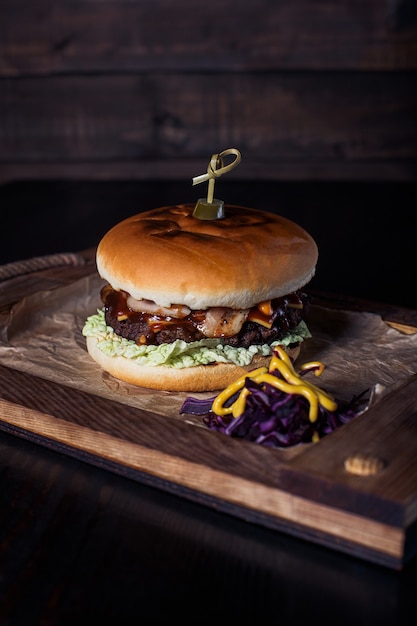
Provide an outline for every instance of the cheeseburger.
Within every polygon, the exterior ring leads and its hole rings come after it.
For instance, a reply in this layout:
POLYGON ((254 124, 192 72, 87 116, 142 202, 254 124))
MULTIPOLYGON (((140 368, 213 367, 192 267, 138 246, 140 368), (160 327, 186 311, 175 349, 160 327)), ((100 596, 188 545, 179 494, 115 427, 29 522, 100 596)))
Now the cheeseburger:
POLYGON ((307 298, 302 289, 314 276, 318 255, 316 243, 304 229, 284 217, 250 208, 225 204, 222 219, 202 220, 193 215, 194 205, 185 204, 159 208, 134 215, 112 227, 99 243, 96 255, 97 271, 106 283, 101 292, 102 308, 88 318, 83 329, 89 355, 106 371, 118 379, 137 385, 159 390, 196 392, 222 390, 245 372, 269 363, 273 347, 280 344, 294 360, 298 355, 302 341, 311 336, 305 321, 307 298))

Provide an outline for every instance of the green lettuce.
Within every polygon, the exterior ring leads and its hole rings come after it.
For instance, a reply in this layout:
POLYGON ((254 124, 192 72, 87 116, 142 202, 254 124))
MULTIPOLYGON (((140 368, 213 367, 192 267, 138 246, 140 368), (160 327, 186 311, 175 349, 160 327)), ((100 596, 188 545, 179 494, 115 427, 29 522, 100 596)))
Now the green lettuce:
POLYGON ((82 330, 83 337, 95 337, 98 341, 98 348, 105 354, 109 356, 122 356, 136 361, 138 365, 155 366, 166 366, 180 369, 200 365, 205 365, 216 362, 231 363, 241 366, 248 366, 255 355, 267 356, 271 355, 274 345, 282 345, 287 346, 293 343, 298 343, 312 336, 305 322, 300 322, 296 329, 277 342, 270 344, 254 345, 247 348, 229 346, 222 343, 221 339, 206 338, 198 341, 190 342, 179 340, 159 345, 137 345, 134 341, 123 338, 115 334, 112 328, 106 324, 103 310, 97 310, 97 313, 88 317, 82 330))

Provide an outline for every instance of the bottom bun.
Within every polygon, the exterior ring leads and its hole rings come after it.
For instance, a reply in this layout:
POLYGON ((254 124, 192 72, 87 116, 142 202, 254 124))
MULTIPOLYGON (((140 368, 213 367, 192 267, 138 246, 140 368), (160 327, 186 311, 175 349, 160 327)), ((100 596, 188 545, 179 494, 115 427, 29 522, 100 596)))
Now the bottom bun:
MULTIPOLYGON (((123 381, 134 385, 157 390, 194 392, 217 391, 225 388, 247 372, 256 368, 264 366, 268 367, 271 357, 256 356, 248 366, 242 367, 233 364, 217 363, 180 369, 162 366, 142 366, 122 356, 110 356, 103 353, 98 347, 98 340, 94 337, 87 337, 86 343, 89 354, 104 370, 116 378, 123 381)), ((300 346, 291 349, 285 348, 290 357, 295 361, 300 352, 300 346)))

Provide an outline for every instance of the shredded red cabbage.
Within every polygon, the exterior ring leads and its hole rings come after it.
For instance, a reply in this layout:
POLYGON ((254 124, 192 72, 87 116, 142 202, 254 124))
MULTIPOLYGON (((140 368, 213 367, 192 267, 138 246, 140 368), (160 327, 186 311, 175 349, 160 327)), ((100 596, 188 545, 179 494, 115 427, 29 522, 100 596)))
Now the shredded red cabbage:
MULTIPOLYGON (((350 402, 344 403, 337 401, 338 408, 335 412, 331 412, 319 405, 319 413, 316 421, 312 423, 309 418, 309 402, 305 397, 298 394, 287 394, 273 386, 264 383, 258 384, 248 376, 244 384, 250 391, 246 399, 245 410, 238 418, 234 418, 230 415, 220 416, 214 413, 211 409, 215 396, 208 399, 186 398, 180 410, 181 414, 185 413, 202 416, 204 424, 210 429, 234 437, 272 447, 288 447, 303 443, 307 443, 313 441, 313 435, 322 438, 350 420, 364 410, 363 399, 368 390, 354 397, 350 402)), ((229 405, 233 403, 237 395, 228 400, 229 405)))

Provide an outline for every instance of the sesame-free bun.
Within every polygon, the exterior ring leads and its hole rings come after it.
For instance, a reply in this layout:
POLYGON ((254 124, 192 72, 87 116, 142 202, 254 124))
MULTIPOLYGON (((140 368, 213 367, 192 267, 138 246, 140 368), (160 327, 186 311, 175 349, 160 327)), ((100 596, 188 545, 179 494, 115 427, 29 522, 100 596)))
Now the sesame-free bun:
POLYGON ((184 204, 158 208, 132 216, 117 224, 106 233, 98 245, 96 259, 98 272, 114 289, 126 291, 136 299, 149 299, 163 306, 182 304, 194 310, 216 306, 242 309, 251 307, 262 301, 287 295, 307 284, 314 275, 318 256, 317 244, 304 229, 293 222, 275 214, 241 206, 224 205, 225 218, 212 220, 201 220, 192 216, 194 205, 184 204))
MULTIPOLYGON (((231 384, 248 371, 258 367, 264 366, 268 367, 271 357, 255 356, 250 365, 245 368, 236 365, 223 363, 217 363, 209 365, 200 365, 180 369, 163 366, 148 366, 138 365, 134 360, 121 356, 115 356, 107 355, 99 349, 97 338, 89 336, 86 340, 87 349, 91 357, 100 365, 102 369, 118 379, 131 384, 157 390, 190 392, 219 391, 231 384)), ((300 346, 291 349, 284 348, 291 358, 295 361, 300 352, 300 346)))

